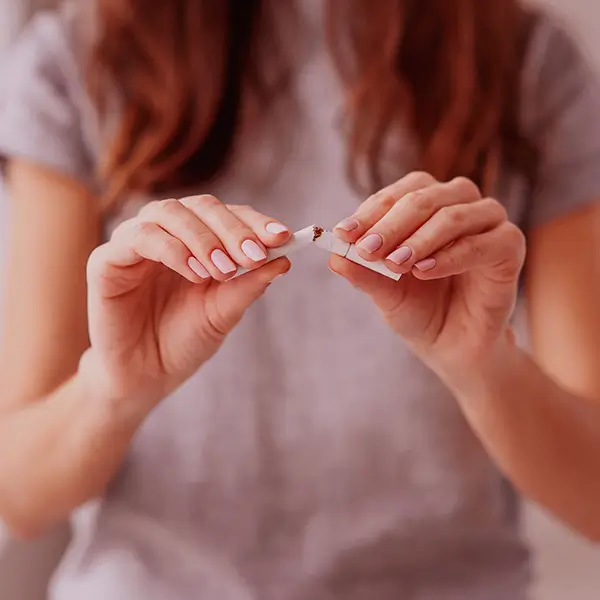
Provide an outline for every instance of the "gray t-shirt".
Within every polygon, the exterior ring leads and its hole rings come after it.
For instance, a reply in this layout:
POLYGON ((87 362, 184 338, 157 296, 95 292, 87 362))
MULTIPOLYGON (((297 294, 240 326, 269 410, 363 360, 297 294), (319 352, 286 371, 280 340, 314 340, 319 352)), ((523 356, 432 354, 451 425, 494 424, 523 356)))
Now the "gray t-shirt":
MULTIPOLYGON (((125 463, 105 496, 74 514, 74 540, 52 584, 52 600, 460 600, 524 600, 528 581, 528 554, 518 533, 518 502, 467 425, 453 397, 382 322, 370 302, 326 269, 326 256, 315 249, 296 256, 293 273, 276 284, 252 308, 215 358, 155 410, 135 439, 125 463)), ((543 16, 535 27, 523 76, 525 90, 523 116, 527 128, 545 141, 541 186, 533 193, 519 177, 507 174, 497 193, 516 222, 535 225, 578 209, 600 197, 600 100, 597 82, 579 52, 562 29, 543 16)), ((344 176, 345 147, 335 125, 343 94, 321 39, 318 2, 304 0, 315 41, 298 68, 294 91, 300 119, 289 133, 293 149, 267 187, 255 182, 253 165, 270 155, 269 135, 248 139, 226 177, 205 189, 230 202, 251 204, 296 228, 315 222, 329 225, 351 212, 360 201, 344 176)), ((97 127, 83 90, 70 18, 48 13, 35 18, 16 46, 4 71, 0 131, 0 151, 6 156, 22 156, 72 176, 92 186, 98 151, 97 127)))

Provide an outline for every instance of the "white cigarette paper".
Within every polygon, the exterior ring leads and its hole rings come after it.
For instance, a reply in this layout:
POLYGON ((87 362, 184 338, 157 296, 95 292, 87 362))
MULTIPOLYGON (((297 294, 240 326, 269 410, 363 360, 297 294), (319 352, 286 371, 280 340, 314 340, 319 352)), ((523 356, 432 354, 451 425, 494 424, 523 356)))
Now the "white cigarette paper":
MULTIPOLYGON (((316 237, 322 230, 322 229, 314 225, 312 225, 294 233, 288 242, 276 248, 272 248, 268 249, 267 254, 268 258, 265 264, 283 256, 287 256, 301 249, 309 246, 314 242, 316 237)), ((249 272, 251 269, 239 267, 235 275, 230 280, 249 272)))
POLYGON ((370 262, 363 259, 358 253, 355 245, 345 242, 337 237, 331 231, 325 231, 314 240, 315 245, 320 248, 343 257, 372 271, 379 273, 391 279, 398 281, 402 276, 390 270, 383 260, 370 262))

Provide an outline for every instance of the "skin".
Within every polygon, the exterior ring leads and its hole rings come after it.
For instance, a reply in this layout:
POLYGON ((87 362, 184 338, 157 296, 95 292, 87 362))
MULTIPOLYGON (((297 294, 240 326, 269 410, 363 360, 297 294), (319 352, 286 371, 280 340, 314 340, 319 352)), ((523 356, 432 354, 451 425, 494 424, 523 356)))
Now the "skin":
MULTIPOLYGON (((268 234, 265 226, 273 220, 248 208, 231 208, 208 196, 152 203, 136 218, 121 225, 110 240, 92 252, 87 265, 87 320, 90 344, 79 363, 77 359, 85 347, 83 310, 82 269, 62 268, 59 281, 48 269, 48 263, 82 264, 90 248, 88 236, 98 230, 98 215, 88 215, 93 203, 77 185, 22 161, 13 161, 8 175, 15 208, 12 262, 9 272, 6 323, 13 323, 4 337, 3 379, 11 382, 0 400, 0 514, 17 535, 34 535, 91 497, 101 494, 120 464, 134 433, 157 403, 215 354, 224 338, 273 279, 290 267, 285 258, 268 264, 250 259, 241 251, 243 241, 252 239, 260 249, 285 243, 290 233, 268 234), (238 264, 256 270, 226 284, 231 275, 220 272, 211 258, 218 248, 238 264), (66 207, 51 234, 40 241, 31 231, 40 230, 57 206, 66 207), (50 307, 40 292, 23 310, 26 289, 33 279, 41 290, 52 290, 50 307), (35 363, 23 352, 13 355, 12 347, 34 348, 35 363), (52 377, 41 377, 50 354, 54 355, 52 377), (43 314, 35 331, 28 324, 31 311, 43 314), (54 318, 65 328, 57 346, 54 318)), ((530 238, 529 298, 538 363, 516 346, 508 324, 525 255, 525 239, 495 200, 481 198, 478 188, 464 178, 443 184, 422 173, 413 173, 365 201, 335 232, 349 242, 365 242, 371 234, 379 236, 380 248, 360 253, 369 261, 388 257, 400 247, 410 247, 410 257, 400 265, 388 260, 389 267, 408 275, 396 283, 333 255, 330 268, 367 294, 389 325, 450 388, 484 445, 517 486, 585 534, 600 540, 600 520, 594 513, 600 498, 600 409, 600 381, 597 357, 600 353, 598 265, 593 255, 599 207, 538 229, 530 238), (562 302, 546 301, 552 290, 561 296, 562 302), (586 322, 575 322, 573 312, 585 314, 586 322), (574 254, 559 255, 557 249, 565 249, 574 254)))
POLYGON ((517 294, 517 284, 525 256, 525 239, 516 226, 508 222, 504 209, 495 200, 483 199, 475 185, 461 178, 442 185, 426 174, 414 173, 368 199, 336 232, 347 241, 360 245, 372 234, 380 237, 381 247, 374 252, 360 251, 365 260, 386 259, 399 245, 411 248, 410 257, 400 267, 388 259, 389 268, 412 275, 395 284, 336 256, 331 259, 331 268, 369 295, 388 323, 453 392, 472 427, 496 463, 522 493, 538 501, 572 527, 595 541, 600 540, 600 519, 596 510, 600 499, 600 343, 600 277, 599 249, 600 203, 534 230, 530 236, 527 276, 529 316, 534 352, 532 357, 517 346, 508 322, 517 294))

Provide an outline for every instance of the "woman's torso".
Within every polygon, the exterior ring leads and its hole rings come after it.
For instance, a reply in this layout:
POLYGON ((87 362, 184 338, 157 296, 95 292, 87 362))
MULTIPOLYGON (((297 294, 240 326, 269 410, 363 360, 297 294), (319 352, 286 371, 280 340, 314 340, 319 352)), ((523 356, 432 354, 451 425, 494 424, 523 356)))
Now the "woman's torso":
MULTIPOLYGON (((53 584, 54 600, 154 599, 287 600, 365 599, 458 600, 517 600, 523 596, 527 578, 527 554, 517 534, 517 504, 512 493, 465 422, 452 396, 383 323, 369 301, 327 270, 327 255, 312 249, 294 258, 293 273, 272 287, 250 311, 216 357, 153 413, 135 440, 123 468, 105 498, 82 509, 76 517, 74 541, 53 584)), ((298 117, 290 135, 290 151, 276 177, 263 187, 252 177, 254 161, 269 150, 269 139, 248 141, 229 174, 218 183, 198 191, 213 193, 226 202, 250 204, 296 228, 315 222, 329 226, 352 211, 361 200, 344 176, 345 142, 335 126, 343 97, 328 55, 319 42, 307 54, 296 78, 298 117)), ((513 192, 513 218, 520 219, 521 207, 513 192)))
MULTIPOLYGON (((525 597, 528 574, 527 553, 518 535, 518 506, 514 495, 468 427, 451 395, 383 323, 369 301, 327 270, 327 256, 314 248, 294 256, 292 273, 275 284, 249 312, 216 357, 155 410, 137 436, 124 465, 105 497, 81 509, 74 518, 74 540, 53 582, 53 600, 207 599, 234 600, 373 600, 518 600, 525 597)), ((322 42, 319 0, 303 0, 315 44, 302 55, 294 85, 297 110, 280 137, 288 143, 275 178, 260 181, 256 166, 274 153, 273 138, 265 128, 262 136, 246 138, 232 167, 219 182, 196 191, 213 193, 226 202, 249 204, 297 229, 314 222, 327 226, 348 215, 362 200, 345 178, 345 145, 337 126, 344 96, 322 42)), ((93 114, 83 94, 65 21, 50 15, 38 23, 38 40, 25 49, 52 57, 54 69, 35 74, 52 80, 66 79, 58 92, 74 106, 51 106, 54 123, 70 127, 75 109, 83 116, 77 130, 90 156, 69 156, 68 166, 97 160, 98 141, 93 114)), ((540 80, 538 97, 551 98, 558 107, 573 71, 565 72, 565 63, 551 68, 563 87, 538 76, 551 44, 553 25, 542 20, 524 78, 540 80)), ((531 219, 532 200, 520 178, 506 174, 496 193, 516 223, 531 219)), ((586 98, 568 121, 577 143, 578 158, 595 151, 595 143, 586 131, 586 98)), ((560 184, 554 196, 547 192, 545 213, 538 205, 534 218, 557 214, 567 200, 560 184)), ((588 163, 577 175, 576 195, 585 197, 599 186, 588 163)), ((36 87, 36 108, 52 88, 36 87)), ((543 112, 533 100, 523 107, 523 114, 543 112)), ((13 149, 26 139, 12 133, 13 149)), ((55 160, 63 146, 49 145, 56 149, 47 162, 55 160)), ((2 123, 0 139, 5 144, 7 123, 2 123)), ((395 174, 400 177, 412 167, 408 163, 395 174)), ((10 114, 21 115, 18 102, 10 114)))

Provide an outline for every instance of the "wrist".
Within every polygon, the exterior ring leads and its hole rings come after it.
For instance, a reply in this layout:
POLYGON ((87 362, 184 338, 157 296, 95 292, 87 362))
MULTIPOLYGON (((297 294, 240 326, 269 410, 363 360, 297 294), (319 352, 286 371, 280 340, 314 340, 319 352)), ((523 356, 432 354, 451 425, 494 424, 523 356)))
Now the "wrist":
POLYGON ((447 386, 458 395, 477 393, 481 394, 496 382, 504 382, 515 375, 520 358, 524 355, 523 350, 518 346, 514 332, 511 328, 507 327, 490 347, 484 352, 479 353, 474 360, 466 362, 459 362, 443 366, 438 370, 438 374, 447 386))
POLYGON ((80 391, 81 397, 85 397, 87 401, 106 413, 108 418, 139 425, 148 415, 157 403, 149 398, 143 397, 114 383, 107 371, 103 368, 94 351, 90 348, 83 353, 78 369, 74 377, 74 383, 80 391))

